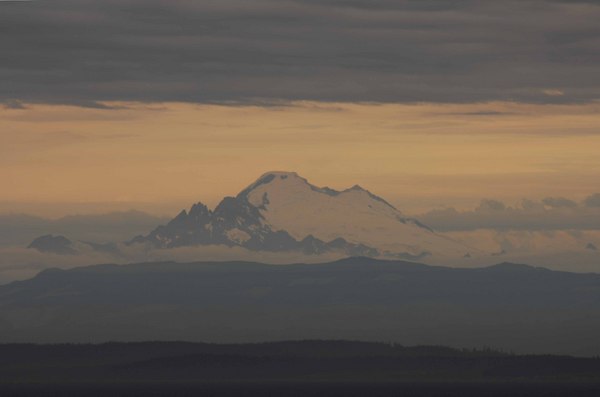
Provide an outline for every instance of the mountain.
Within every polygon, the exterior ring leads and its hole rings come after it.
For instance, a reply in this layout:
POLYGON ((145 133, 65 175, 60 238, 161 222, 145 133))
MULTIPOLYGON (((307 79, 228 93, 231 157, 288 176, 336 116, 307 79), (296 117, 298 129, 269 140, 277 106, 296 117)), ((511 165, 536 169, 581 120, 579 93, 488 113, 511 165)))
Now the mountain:
POLYGON ((229 246, 239 246, 258 251, 300 251, 310 255, 331 251, 341 252, 347 255, 359 255, 416 260, 431 256, 446 256, 463 257, 469 252, 469 248, 438 234, 418 221, 407 217, 386 201, 357 185, 342 191, 316 187, 294 172, 267 172, 234 197, 225 197, 213 211, 201 203, 194 204, 189 212, 184 210, 166 225, 160 226, 147 235, 134 238, 129 244, 146 243, 158 248, 169 248, 196 245, 223 244, 229 246))
POLYGON ((63 236, 45 235, 37 238, 33 240, 27 248, 35 249, 41 252, 53 253, 57 254, 66 255, 72 255, 77 254, 77 252, 73 245, 72 241, 63 236))
POLYGON ((333 262, 318 264, 267 265, 248 262, 153 263, 126 265, 100 265, 64 270, 53 269, 43 271, 31 279, 0 286, 0 333, 3 342, 71 342, 165 340, 179 340, 217 342, 252 342, 297 339, 342 339, 395 342, 407 345, 440 344, 458 347, 476 347, 491 346, 521 353, 599 354, 598 334, 600 330, 600 275, 560 272, 523 265, 504 263, 485 268, 467 269, 437 267, 402 261, 384 261, 360 256, 333 262))

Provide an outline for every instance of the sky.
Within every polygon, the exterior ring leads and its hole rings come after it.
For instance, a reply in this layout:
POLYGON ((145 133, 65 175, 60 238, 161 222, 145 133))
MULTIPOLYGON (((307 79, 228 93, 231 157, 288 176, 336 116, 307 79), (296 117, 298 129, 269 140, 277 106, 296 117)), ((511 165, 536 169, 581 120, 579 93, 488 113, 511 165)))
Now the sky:
POLYGON ((567 199, 580 204, 600 191, 600 6, 598 1, 510 0, 501 2, 421 0, 390 1, 386 0, 252 0, 186 1, 144 0, 0 1, 0 213, 23 212, 57 218, 69 214, 135 209, 169 216, 199 200, 213 207, 224 195, 234 195, 268 170, 294 170, 316 185, 341 189, 358 184, 381 196, 405 212, 415 214, 450 207, 476 213, 482 199, 497 200, 513 207, 524 200, 567 199))

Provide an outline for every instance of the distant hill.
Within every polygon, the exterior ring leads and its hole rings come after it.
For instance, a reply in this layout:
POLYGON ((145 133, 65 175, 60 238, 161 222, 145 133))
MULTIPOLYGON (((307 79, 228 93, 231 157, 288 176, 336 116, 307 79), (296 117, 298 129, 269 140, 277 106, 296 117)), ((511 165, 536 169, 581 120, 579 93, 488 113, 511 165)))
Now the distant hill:
POLYGON ((45 235, 37 238, 32 241, 28 248, 37 250, 41 252, 46 252, 60 254, 67 254, 72 255, 78 253, 72 246, 73 244, 70 240, 63 236, 45 235))
POLYGON ((243 262, 206 263, 155 263, 124 265, 101 265, 65 270, 50 269, 29 280, 0 286, 0 333, 3 342, 65 342, 167 340, 222 342, 270 341, 292 339, 341 339, 387 341, 405 344, 439 344, 457 347, 493 346, 514 352, 551 353, 590 355, 600 354, 600 275, 567 273, 509 263, 478 269, 454 269, 397 261, 381 261, 360 256, 326 264, 282 266, 243 262))
POLYGON ((78 384, 103 383, 107 382, 151 385, 160 382, 265 382, 269 381, 290 382, 382 382, 399 381, 422 382, 459 381, 463 382, 486 381, 551 381, 600 382, 600 358, 578 358, 563 356, 518 356, 491 350, 458 350, 440 346, 421 346, 409 347, 379 343, 332 340, 308 340, 249 344, 216 344, 169 342, 41 345, 0 345, 0 392, 3 385, 17 383, 60 385, 71 383, 78 384))

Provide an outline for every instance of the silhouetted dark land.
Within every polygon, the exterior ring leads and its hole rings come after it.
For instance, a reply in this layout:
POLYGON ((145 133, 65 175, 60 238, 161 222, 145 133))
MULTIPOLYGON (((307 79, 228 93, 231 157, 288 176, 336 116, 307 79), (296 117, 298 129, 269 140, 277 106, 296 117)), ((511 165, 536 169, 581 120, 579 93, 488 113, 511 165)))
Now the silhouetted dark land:
POLYGON ((569 392, 600 392, 600 359, 563 356, 519 356, 489 349, 461 350, 438 346, 404 347, 390 344, 343 341, 292 341, 257 344, 214 344, 166 342, 43 345, 21 344, 0 345, 0 390, 4 395, 17 394, 52 395, 52 393, 98 395, 102 393, 133 394, 140 392, 158 395, 191 395, 203 392, 237 395, 253 391, 299 395, 300 391, 347 395, 360 391, 371 394, 403 390, 418 395, 455 395, 461 390, 466 395, 495 392, 509 392, 514 395, 534 395, 551 390, 569 392))
POLYGON ((0 286, 0 341, 48 343, 66 342, 93 343, 112 341, 176 340, 223 343, 234 343, 310 339, 335 339, 394 342, 406 345, 444 345, 462 348, 493 346, 518 353, 561 354, 592 356, 600 353, 600 275, 568 273, 507 263, 480 269, 457 269, 430 266, 400 261, 382 261, 366 258, 351 258, 335 262, 316 265, 266 265, 246 262, 200 263, 160 263, 123 265, 102 265, 66 270, 47 270, 32 279, 0 286))

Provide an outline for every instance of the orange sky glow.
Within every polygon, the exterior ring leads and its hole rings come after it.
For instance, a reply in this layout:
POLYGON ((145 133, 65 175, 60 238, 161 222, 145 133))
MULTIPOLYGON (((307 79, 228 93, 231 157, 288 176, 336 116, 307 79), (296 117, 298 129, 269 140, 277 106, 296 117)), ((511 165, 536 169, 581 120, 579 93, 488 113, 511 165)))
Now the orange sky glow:
POLYGON ((133 208, 170 215, 198 200, 213 206, 225 195, 233 195, 268 170, 294 170, 316 185, 340 189, 358 184, 387 199, 402 210, 415 212, 441 206, 470 207, 484 197, 513 201, 528 197, 564 196, 577 199, 598 191, 600 176, 600 103, 577 105, 540 105, 497 102, 477 104, 383 104, 296 102, 277 106, 230 106, 175 103, 150 104, 136 103, 106 103, 112 109, 100 109, 31 104, 24 109, 0 109, 0 212, 29 212, 49 216, 58 216, 74 212, 97 212, 133 208))

